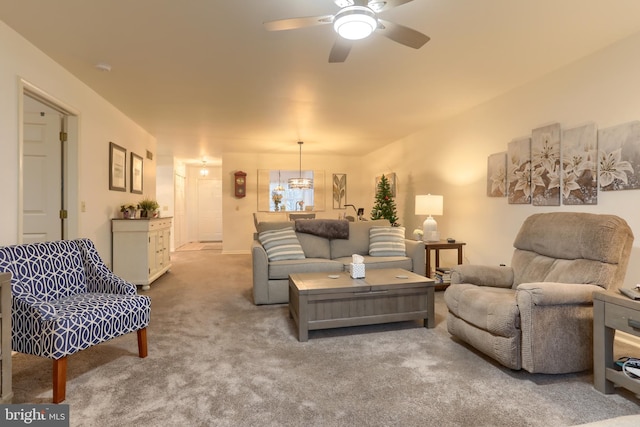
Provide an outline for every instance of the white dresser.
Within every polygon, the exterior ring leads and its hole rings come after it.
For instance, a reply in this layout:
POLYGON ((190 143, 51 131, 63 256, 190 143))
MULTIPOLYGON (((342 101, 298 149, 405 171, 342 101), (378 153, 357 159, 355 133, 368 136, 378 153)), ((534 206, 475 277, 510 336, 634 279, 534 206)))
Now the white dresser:
POLYGON ((171 265, 170 256, 170 243, 171 217, 166 218, 144 219, 112 219, 112 251, 113 273, 136 285, 142 285, 142 290, 148 290, 150 284, 160 276, 170 269, 171 265))

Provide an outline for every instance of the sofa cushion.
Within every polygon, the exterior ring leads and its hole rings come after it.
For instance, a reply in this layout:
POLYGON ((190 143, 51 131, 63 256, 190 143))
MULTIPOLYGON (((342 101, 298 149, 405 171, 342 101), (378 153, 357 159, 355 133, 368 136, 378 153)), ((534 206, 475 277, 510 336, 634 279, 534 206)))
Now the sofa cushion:
POLYGON ((258 238, 260 242, 263 246, 267 254, 269 261, 286 260, 291 260, 304 259, 305 255, 294 231, 292 228, 282 228, 284 229, 264 231, 259 233, 258 238))
POLYGON ((334 239, 330 241, 331 253, 331 257, 332 259, 344 257, 349 257, 353 254, 366 255, 369 253, 369 229, 374 226, 388 226, 391 224, 386 220, 373 220, 371 221, 358 221, 349 223, 349 239, 334 239))
POLYGON ((405 237, 405 227, 376 227, 370 227, 369 242, 369 255, 374 256, 406 256, 405 237))
POLYGON ((344 270, 342 263, 328 259, 314 258, 308 258, 303 260, 287 260, 270 262, 268 275, 269 280, 277 280, 288 279, 290 274, 302 273, 325 272, 340 272, 344 270))
POLYGON ((330 243, 329 239, 306 233, 296 233, 305 255, 308 258, 319 258, 330 259, 330 243))
MULTIPOLYGON (((405 256, 401 257, 394 256, 394 257, 376 257, 364 255, 364 259, 365 269, 377 269, 400 268, 409 271, 413 271, 413 262, 411 258, 405 256)), ((352 257, 342 257, 333 260, 343 264, 346 272, 348 271, 350 263, 352 262, 352 257)))

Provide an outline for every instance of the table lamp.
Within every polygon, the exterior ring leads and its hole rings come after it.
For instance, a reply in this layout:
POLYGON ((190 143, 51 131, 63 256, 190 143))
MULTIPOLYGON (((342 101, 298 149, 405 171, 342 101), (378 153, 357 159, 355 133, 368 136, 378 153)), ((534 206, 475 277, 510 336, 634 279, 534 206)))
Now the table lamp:
POLYGON ((439 233, 437 230, 437 223, 432 215, 443 215, 443 195, 429 195, 416 195, 415 204, 415 215, 428 215, 423 224, 423 240, 430 242, 439 241, 440 239, 439 233))

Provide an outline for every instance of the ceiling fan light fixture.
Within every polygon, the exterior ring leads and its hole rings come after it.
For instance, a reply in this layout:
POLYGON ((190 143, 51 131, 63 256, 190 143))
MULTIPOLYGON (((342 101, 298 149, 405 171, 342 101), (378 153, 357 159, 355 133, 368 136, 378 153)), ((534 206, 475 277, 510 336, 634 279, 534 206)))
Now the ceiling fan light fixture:
POLYGON ((367 37, 376 29, 378 25, 375 12, 366 6, 350 6, 342 9, 335 15, 334 24, 334 30, 342 37, 349 40, 359 40, 367 37))

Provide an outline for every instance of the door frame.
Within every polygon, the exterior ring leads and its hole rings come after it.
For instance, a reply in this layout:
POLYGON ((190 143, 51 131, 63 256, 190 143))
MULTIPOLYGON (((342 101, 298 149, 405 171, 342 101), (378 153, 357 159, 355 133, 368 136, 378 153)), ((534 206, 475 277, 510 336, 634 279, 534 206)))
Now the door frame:
POLYGON ((27 96, 55 110, 62 115, 62 130, 67 133, 67 141, 63 146, 62 157, 63 161, 62 180, 63 184, 61 209, 67 210, 67 217, 63 224, 63 239, 77 238, 79 234, 79 209, 78 186, 79 180, 78 141, 79 115, 77 111, 53 96, 32 84, 23 78, 19 78, 18 83, 19 94, 18 99, 18 211, 17 240, 19 244, 23 243, 24 222, 23 218, 24 202, 24 167, 23 163, 24 149, 24 97, 27 96))

